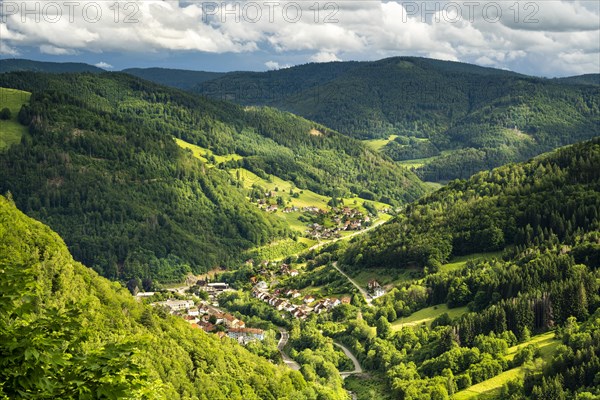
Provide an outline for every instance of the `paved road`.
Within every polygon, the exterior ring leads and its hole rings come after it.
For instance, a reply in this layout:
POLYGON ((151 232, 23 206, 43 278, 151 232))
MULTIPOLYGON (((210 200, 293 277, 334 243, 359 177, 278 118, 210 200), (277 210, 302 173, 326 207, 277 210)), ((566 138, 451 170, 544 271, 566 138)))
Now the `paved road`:
POLYGON ((293 360, 285 353, 284 349, 289 339, 289 334, 284 328, 279 328, 280 334, 281 332, 281 337, 278 343, 278 349, 282 356, 284 363, 290 368, 294 370, 300 370, 300 365, 293 360))
POLYGON ((359 362, 353 354, 344 346, 338 343, 334 343, 337 347, 341 348, 344 353, 347 357, 351 359, 354 365, 354 370, 352 371, 348 371, 340 372, 341 377, 344 379, 350 375, 359 374, 363 372, 362 367, 361 367, 359 362))
POLYGON ((358 289, 365 299, 366 302, 368 306, 372 306, 372 302, 373 298, 368 294, 366 290, 361 287, 358 283, 351 278, 337 266, 337 261, 333 263, 332 262, 332 266, 339 272, 344 276, 358 289))

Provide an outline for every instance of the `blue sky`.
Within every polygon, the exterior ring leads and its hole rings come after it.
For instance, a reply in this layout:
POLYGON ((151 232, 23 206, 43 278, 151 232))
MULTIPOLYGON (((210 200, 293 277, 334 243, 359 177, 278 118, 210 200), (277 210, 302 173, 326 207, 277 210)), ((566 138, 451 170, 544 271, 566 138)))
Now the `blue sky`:
POLYGON ((600 72, 600 2, 596 1, 419 1, 270 1, 191 2, 187 1, 79 1, 74 3, 66 1, 17 1, 3 0, 0 12, 0 58, 24 58, 48 61, 72 61, 100 65, 110 70, 152 66, 215 71, 274 69, 309 62, 322 62, 338 60, 374 60, 397 55, 411 55, 466 62, 534 75, 551 77, 600 72))

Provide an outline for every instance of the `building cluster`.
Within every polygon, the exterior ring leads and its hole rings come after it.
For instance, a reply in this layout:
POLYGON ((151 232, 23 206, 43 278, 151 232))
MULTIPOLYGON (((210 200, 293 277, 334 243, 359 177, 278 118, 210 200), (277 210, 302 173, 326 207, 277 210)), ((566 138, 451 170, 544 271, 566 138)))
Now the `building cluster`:
POLYGON ((340 298, 326 298, 318 300, 311 295, 307 295, 299 299, 302 295, 298 290, 292 289, 285 290, 277 289, 271 294, 268 284, 264 281, 260 281, 252 288, 252 296, 266 303, 273 307, 279 311, 289 312, 291 316, 300 319, 304 319, 313 312, 319 314, 324 311, 328 311, 342 304, 350 304, 351 299, 348 295, 340 298))
POLYGON ((341 231, 354 231, 361 230, 368 226, 371 222, 371 218, 367 215, 363 215, 357 208, 343 207, 341 208, 333 207, 327 216, 331 221, 333 226, 327 227, 318 223, 312 223, 306 231, 307 237, 314 239, 331 239, 341 237, 341 231))
POLYGON ((246 327, 245 322, 228 313, 225 313, 215 307, 203 302, 198 307, 193 300, 177 300, 171 299, 169 300, 152 303, 153 306, 160 306, 168 308, 172 314, 180 316, 189 323, 192 327, 201 329, 208 333, 214 333, 220 337, 228 336, 242 344, 246 344, 253 340, 264 340, 264 331, 260 329, 250 328, 246 327))

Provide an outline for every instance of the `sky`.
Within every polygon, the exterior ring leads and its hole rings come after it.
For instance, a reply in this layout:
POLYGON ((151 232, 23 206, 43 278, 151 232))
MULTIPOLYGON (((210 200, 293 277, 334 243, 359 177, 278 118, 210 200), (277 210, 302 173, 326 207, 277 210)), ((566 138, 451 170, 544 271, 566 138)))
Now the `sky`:
POLYGON ((89 63, 111 71, 132 67, 158 67, 213 71, 276 69, 309 62, 375 60, 395 56, 418 56, 457 61, 510 70, 536 76, 556 77, 600 72, 600 1, 545 0, 541 1, 337 1, 197 1, 111 0, 19 1, 0 0, 0 58, 22 58, 45 61, 89 63))

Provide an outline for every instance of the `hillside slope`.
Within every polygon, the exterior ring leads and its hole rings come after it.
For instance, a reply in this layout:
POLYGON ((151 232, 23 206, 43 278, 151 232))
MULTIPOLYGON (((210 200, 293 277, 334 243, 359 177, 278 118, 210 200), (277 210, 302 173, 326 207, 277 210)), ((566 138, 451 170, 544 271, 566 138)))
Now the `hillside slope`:
POLYGON ((187 70, 164 68, 129 68, 121 71, 122 72, 163 85, 181 89, 188 90, 206 81, 216 79, 222 76, 223 73, 187 70))
POLYGON ((305 188, 327 195, 352 192, 396 203, 413 200, 425 192, 418 178, 368 150, 358 142, 309 121, 271 109, 243 109, 230 103, 210 101, 122 74, 81 74, 49 75, 26 73, 12 73, 0 75, 0 86, 28 89, 32 94, 29 106, 23 109, 20 121, 29 126, 30 134, 0 156, 0 193, 11 191, 18 206, 30 215, 47 223, 62 235, 76 258, 108 277, 124 279, 150 277, 165 282, 176 280, 191 270, 196 272, 224 265, 235 265, 243 256, 243 251, 290 234, 283 223, 246 201, 246 191, 239 187, 226 170, 210 168, 174 143, 176 137, 212 150, 216 154, 240 154, 223 168, 241 166, 265 178, 274 175, 293 182, 300 189, 305 188))
POLYGON ((99 276, 91 270, 73 260, 60 237, 46 226, 25 216, 7 199, 0 196, 0 348, 0 398, 121 399, 292 399, 344 399, 344 392, 341 388, 306 382, 299 372, 276 366, 264 359, 254 355, 228 339, 221 340, 198 329, 192 329, 184 320, 136 302, 126 289, 99 276))
POLYGON ((435 270, 452 255, 459 255, 498 250, 510 245, 525 246, 547 240, 572 243, 579 232, 598 229, 600 221, 600 139, 593 139, 540 156, 526 163, 504 166, 489 172, 482 172, 465 181, 458 180, 413 204, 409 205, 400 216, 391 222, 354 241, 342 258, 343 263, 357 268, 372 267, 404 268, 414 265, 435 270))
POLYGON ((508 162, 521 161, 557 147, 593 137, 600 133, 600 98, 596 86, 577 83, 590 81, 591 77, 556 80, 534 78, 506 71, 460 63, 409 57, 396 57, 373 62, 312 64, 264 73, 232 73, 202 84, 193 90, 211 97, 231 99, 242 104, 265 104, 287 110, 324 124, 347 135, 363 139, 386 138, 391 135, 400 136, 383 148, 383 152, 398 161, 436 157, 425 161, 416 171, 424 180, 437 181, 468 177, 478 171, 499 166, 508 162), (318 81, 313 77, 322 73, 329 78, 318 81))
MULTIPOLYGON (((326 352, 325 336, 345 345, 358 360, 368 375, 347 377, 344 385, 360 399, 397 399, 412 400, 481 398, 490 399, 576 399, 595 398, 599 395, 600 348, 600 138, 547 153, 526 163, 509 165, 476 175, 467 181, 457 181, 405 208, 395 220, 348 242, 339 241, 309 252, 299 259, 289 258, 290 268, 301 268, 298 277, 277 278, 276 288, 283 294, 290 289, 319 296, 339 295, 336 290, 353 294, 350 303, 309 318, 290 329, 290 355, 294 358, 303 351, 326 352), (445 263, 450 255, 466 254, 452 264, 445 263)), ((248 267, 229 275, 232 283, 251 288, 250 277, 258 275, 258 268, 248 267)), ((244 310, 244 302, 238 296, 235 309, 244 310)), ((257 309, 245 306, 248 316, 257 309)))
POLYGON ((102 69, 89 64, 69 62, 61 63, 36 61, 24 59, 2 59, 0 62, 0 73, 19 71, 41 72, 50 73, 79 73, 84 72, 101 73, 106 71, 102 69))

